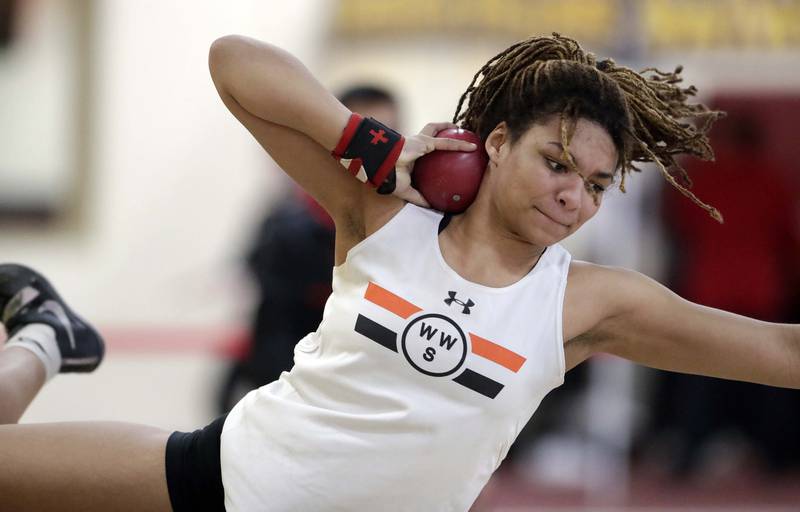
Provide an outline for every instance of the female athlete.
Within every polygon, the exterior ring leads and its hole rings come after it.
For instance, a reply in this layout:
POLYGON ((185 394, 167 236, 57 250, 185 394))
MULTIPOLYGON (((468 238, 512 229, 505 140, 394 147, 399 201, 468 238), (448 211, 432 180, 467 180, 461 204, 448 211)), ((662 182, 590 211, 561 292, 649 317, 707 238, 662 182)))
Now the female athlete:
POLYGON ((337 227, 333 290, 320 327, 297 344, 294 370, 246 396, 230 414, 193 433, 172 433, 149 427, 116 423, 15 424, 46 379, 61 371, 90 371, 102 359, 102 341, 90 326, 71 311, 42 276, 21 265, 0 266, 0 315, 11 336, 0 358, 0 510, 175 511, 219 510, 240 511, 356 510, 467 511, 545 395, 563 382, 564 373, 596 353, 609 353, 655 368, 795 388, 800 387, 800 326, 767 323, 690 303, 637 272, 574 261, 558 243, 593 217, 601 206, 604 192, 634 169, 635 162, 654 162, 668 181, 719 219, 719 214, 685 190, 686 178, 673 159, 680 154, 711 158, 706 132, 718 114, 689 101, 695 89, 680 87, 680 72, 634 71, 588 54, 572 39, 555 35, 518 42, 482 66, 459 103, 454 122, 479 134, 483 147, 433 136, 452 123, 433 123, 408 139, 375 121, 353 116, 291 55, 273 45, 232 35, 215 41, 210 50, 210 73, 224 104, 286 172, 329 212, 337 227), (486 151, 489 162, 476 200, 462 215, 446 216, 431 210, 409 181, 415 159, 434 150, 486 151))

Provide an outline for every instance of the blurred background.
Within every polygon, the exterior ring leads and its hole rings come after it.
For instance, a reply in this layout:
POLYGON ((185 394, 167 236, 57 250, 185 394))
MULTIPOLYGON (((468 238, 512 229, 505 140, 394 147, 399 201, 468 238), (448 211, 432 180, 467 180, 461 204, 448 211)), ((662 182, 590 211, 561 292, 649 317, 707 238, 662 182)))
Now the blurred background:
MULTIPOLYGON (((727 222, 722 226, 666 185, 655 169, 647 168, 627 180, 628 193, 610 192, 599 215, 564 245, 579 259, 632 268, 650 275, 688 299, 770 321, 800 322, 797 265, 800 249, 800 0, 755 0, 296 0, 292 2, 238 1, 0 0, 0 260, 25 262, 48 274, 74 307, 99 326, 108 340, 108 360, 94 376, 60 376, 44 390, 23 418, 26 422, 101 419, 139 422, 189 431, 208 422, 248 389, 288 369, 297 326, 313 325, 328 293, 332 246, 329 220, 288 181, 219 101, 206 69, 207 50, 216 37, 237 32, 275 43, 295 54, 328 86, 355 110, 369 112, 409 134, 431 121, 451 119, 458 99, 481 64, 518 39, 556 31, 576 38, 588 49, 636 69, 684 65, 686 82, 700 88, 698 99, 730 113, 713 132, 717 163, 686 162, 699 197, 722 210, 727 222), (288 312, 304 312, 302 322, 260 315, 293 273, 305 280, 296 295, 282 304, 288 312), (312 277, 286 265, 287 255, 319 247, 318 269, 312 277)), ((800 510, 800 393, 655 371, 602 356, 567 374, 565 385, 550 394, 476 504, 474 511, 675 509, 682 510, 800 510)))

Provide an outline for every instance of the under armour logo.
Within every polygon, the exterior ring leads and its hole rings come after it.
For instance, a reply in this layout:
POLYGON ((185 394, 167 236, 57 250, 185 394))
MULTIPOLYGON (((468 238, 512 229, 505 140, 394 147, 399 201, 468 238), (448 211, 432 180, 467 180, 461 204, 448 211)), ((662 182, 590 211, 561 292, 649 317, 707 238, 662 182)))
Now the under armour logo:
POLYGON ((462 314, 470 314, 470 308, 476 305, 471 299, 468 299, 466 303, 456 298, 456 291, 448 291, 449 298, 444 299, 444 301, 448 306, 455 302, 457 304, 463 307, 462 314))

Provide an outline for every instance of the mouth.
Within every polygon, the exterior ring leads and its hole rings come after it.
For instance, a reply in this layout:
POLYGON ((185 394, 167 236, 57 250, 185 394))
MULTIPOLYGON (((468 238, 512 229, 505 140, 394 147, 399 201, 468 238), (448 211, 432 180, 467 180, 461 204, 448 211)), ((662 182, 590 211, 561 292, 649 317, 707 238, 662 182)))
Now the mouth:
POLYGON ((538 208, 536 207, 533 208, 543 216, 552 222, 564 228, 569 229, 571 228, 571 224, 566 224, 559 221, 548 215, 538 208))

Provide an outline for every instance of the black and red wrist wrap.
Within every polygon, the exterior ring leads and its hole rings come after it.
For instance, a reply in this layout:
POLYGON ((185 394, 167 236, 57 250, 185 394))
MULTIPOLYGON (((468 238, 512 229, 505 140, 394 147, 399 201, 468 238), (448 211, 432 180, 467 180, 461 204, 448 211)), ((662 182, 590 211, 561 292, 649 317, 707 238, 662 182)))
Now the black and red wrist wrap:
POLYGON ((382 194, 389 194, 395 190, 395 165, 400 154, 405 141, 404 137, 399 133, 371 118, 365 118, 353 112, 343 132, 339 142, 332 152, 333 156, 338 159, 352 160, 349 167, 352 173, 356 174, 362 165, 367 176, 367 181, 382 194))

